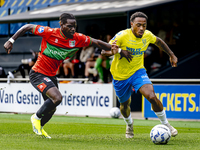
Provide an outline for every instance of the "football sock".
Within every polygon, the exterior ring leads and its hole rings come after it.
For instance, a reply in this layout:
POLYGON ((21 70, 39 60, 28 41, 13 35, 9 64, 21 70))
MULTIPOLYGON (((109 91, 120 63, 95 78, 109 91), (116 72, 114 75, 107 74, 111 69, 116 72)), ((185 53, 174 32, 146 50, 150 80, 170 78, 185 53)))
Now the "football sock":
POLYGON ((56 108, 57 105, 54 104, 51 99, 47 99, 37 112, 36 114, 38 118, 42 118, 44 115, 56 108))
POLYGON ((163 124, 167 124, 168 123, 168 119, 167 121, 165 110, 163 108, 163 111, 159 112, 155 112, 155 113, 160 120, 161 123, 163 124))
POLYGON ((99 76, 99 78, 103 81, 104 81, 103 70, 102 66, 99 66, 97 69, 99 76))
POLYGON ((98 72, 99 76, 102 81, 104 81, 103 70, 102 65, 101 67, 102 59, 103 58, 97 58, 96 62, 95 63, 95 68, 98 72))
POLYGON ((125 122, 129 125, 130 125, 134 122, 133 121, 131 117, 131 113, 128 118, 124 118, 123 116, 125 122))
POLYGON ((38 118, 37 114, 35 114, 34 117, 35 119, 40 120, 42 119, 40 118, 38 118))
POLYGON ((44 126, 52 117, 56 110, 56 109, 53 110, 44 115, 44 117, 42 117, 41 122, 41 126, 44 126))

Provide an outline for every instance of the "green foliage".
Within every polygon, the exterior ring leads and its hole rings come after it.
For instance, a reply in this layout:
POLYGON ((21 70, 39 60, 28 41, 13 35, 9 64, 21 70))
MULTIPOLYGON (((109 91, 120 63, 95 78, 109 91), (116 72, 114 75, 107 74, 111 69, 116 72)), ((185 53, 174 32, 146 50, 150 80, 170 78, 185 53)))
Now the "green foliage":
POLYGON ((134 134, 135 134, 133 139, 125 139, 125 123, 123 119, 102 118, 86 117, 54 116, 50 122, 44 127, 45 131, 53 138, 51 139, 44 139, 39 136, 35 135, 32 130, 32 126, 30 120, 31 115, 23 114, 0 114, 0 150, 43 150, 45 149, 50 150, 68 150, 72 149, 77 150, 82 150, 86 149, 95 150, 124 150, 129 149, 146 150, 157 149, 161 150, 166 149, 166 150, 191 149, 195 150, 200 148, 200 122, 196 121, 169 121, 173 126, 177 128, 179 133, 177 137, 172 137, 167 145, 154 145, 151 141, 149 136, 151 128, 155 125, 161 123, 157 120, 134 120, 134 134))

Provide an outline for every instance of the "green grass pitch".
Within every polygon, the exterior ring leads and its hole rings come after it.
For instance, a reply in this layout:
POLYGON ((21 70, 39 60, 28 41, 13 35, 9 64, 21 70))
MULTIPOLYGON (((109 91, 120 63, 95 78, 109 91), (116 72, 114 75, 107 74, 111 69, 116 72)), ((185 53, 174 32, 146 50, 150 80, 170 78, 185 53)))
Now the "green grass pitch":
POLYGON ((134 138, 130 139, 125 139, 125 123, 123 119, 102 118, 88 117, 55 116, 51 119, 49 123, 44 127, 45 131, 53 138, 51 139, 44 139, 39 136, 35 135, 32 130, 32 126, 30 120, 31 114, 8 114, 0 113, 0 150, 68 150, 72 150, 70 149, 79 150, 133 150, 131 149, 140 150, 151 150, 156 149, 161 150, 165 149, 166 150, 200 150, 200 121, 169 121, 177 129, 179 133, 177 137, 172 137, 167 145, 156 145, 152 143, 149 136, 151 128, 157 124, 161 123, 157 120, 134 120, 134 138))

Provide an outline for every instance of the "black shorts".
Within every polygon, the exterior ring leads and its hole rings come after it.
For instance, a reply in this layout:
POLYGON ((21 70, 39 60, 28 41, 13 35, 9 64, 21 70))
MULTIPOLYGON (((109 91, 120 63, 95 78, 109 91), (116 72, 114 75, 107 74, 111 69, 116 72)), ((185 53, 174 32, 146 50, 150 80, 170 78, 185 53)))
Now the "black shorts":
POLYGON ((29 75, 30 81, 33 86, 40 92, 41 92, 44 99, 45 101, 48 97, 46 95, 47 90, 53 87, 57 87, 58 89, 57 77, 55 76, 49 76, 36 72, 35 71, 31 69, 29 75))

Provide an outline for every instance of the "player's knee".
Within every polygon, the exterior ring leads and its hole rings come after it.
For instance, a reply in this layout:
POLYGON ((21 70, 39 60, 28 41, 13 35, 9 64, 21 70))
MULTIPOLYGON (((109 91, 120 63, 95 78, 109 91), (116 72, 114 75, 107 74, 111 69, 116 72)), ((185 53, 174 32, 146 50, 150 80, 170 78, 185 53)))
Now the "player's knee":
POLYGON ((156 104, 158 99, 157 99, 156 95, 152 93, 153 94, 149 94, 147 99, 149 100, 151 104, 156 104))
POLYGON ((130 103, 126 102, 128 103, 124 102, 126 103, 120 103, 120 109, 122 110, 126 110, 129 106, 130 108, 130 103))
POLYGON ((62 102, 62 96, 63 95, 59 94, 55 96, 54 98, 54 102, 57 106, 58 105, 62 102))

